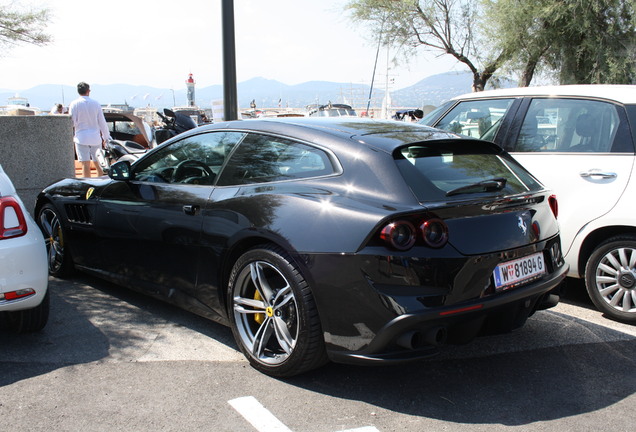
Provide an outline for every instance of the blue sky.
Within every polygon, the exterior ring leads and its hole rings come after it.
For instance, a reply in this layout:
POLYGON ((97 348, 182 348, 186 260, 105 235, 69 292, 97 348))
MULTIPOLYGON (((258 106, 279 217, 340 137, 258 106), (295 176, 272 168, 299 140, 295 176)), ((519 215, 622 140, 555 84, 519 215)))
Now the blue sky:
MULTIPOLYGON (((80 81, 98 84, 126 83, 167 88, 182 88, 189 73, 193 73, 199 87, 223 83, 222 54, 221 0, 108 0, 21 0, 20 5, 44 5, 51 9, 52 19, 47 31, 55 38, 51 44, 43 47, 25 46, 14 47, 0 57, 0 65, 3 71, 0 88, 22 90, 41 84, 59 84, 74 85, 80 81)), ((239 82, 260 76, 291 85, 316 80, 370 84, 377 45, 363 35, 366 29, 352 25, 344 10, 345 0, 234 0, 237 60, 237 78, 239 82)), ((447 56, 439 57, 421 50, 410 63, 391 68, 388 75, 394 79, 393 89, 409 86, 430 75, 463 68, 447 56)), ((387 53, 384 49, 380 52, 376 84, 384 82, 387 68, 387 53)), ((5 5, 12 0, 0 0, 0 5, 5 5)))

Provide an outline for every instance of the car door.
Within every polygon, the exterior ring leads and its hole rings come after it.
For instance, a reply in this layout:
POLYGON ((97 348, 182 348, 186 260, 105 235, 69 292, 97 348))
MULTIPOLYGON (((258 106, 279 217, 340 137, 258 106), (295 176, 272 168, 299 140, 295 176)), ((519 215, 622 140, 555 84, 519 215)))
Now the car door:
POLYGON ((609 212, 619 199, 627 185, 634 161, 634 148, 624 107, 605 101, 575 98, 535 97, 526 100, 503 144, 507 150, 545 185, 556 192, 559 204, 559 220, 561 228, 562 248, 566 257, 577 234, 585 225, 609 212))
POLYGON ((178 291, 193 296, 197 280, 197 273, 201 244, 202 211, 206 206, 213 190, 216 176, 233 144, 241 138, 243 134, 222 132, 192 135, 161 148, 140 160, 132 168, 131 180, 114 182, 101 193, 95 224, 98 228, 98 244, 106 271, 121 277, 152 293, 171 297, 178 291))

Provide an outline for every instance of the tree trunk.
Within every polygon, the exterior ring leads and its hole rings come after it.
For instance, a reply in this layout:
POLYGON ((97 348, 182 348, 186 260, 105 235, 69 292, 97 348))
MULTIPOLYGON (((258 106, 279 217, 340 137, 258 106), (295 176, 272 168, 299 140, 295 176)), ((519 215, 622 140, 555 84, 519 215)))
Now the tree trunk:
POLYGON ((473 74, 473 78, 472 91, 475 92, 480 92, 484 90, 486 83, 483 79, 482 74, 476 72, 473 74))
POLYGON ((537 65, 538 61, 535 59, 530 59, 526 64, 519 81, 519 87, 528 87, 532 81, 537 65))

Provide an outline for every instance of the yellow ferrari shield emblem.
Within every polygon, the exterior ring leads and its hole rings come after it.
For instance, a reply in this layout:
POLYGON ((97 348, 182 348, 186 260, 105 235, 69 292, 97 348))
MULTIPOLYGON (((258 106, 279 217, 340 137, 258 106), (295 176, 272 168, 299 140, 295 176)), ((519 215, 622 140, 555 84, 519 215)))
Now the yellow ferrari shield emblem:
POLYGON ((87 190, 86 195, 86 200, 88 200, 92 195, 95 189, 94 187, 91 187, 87 190))

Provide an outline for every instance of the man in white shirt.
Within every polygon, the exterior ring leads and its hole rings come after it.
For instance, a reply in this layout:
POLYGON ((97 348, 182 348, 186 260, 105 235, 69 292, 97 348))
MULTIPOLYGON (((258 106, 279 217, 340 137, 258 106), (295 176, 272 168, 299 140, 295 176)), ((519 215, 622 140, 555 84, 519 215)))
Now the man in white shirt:
POLYGON ((97 101, 89 97, 90 91, 90 87, 86 82, 81 82, 76 86, 80 97, 70 103, 69 110, 74 126, 74 140, 77 156, 82 165, 82 175, 85 177, 90 177, 90 162, 92 160, 96 168, 98 176, 103 176, 103 171, 97 160, 97 152, 102 149, 103 144, 110 139, 110 135, 101 106, 97 101))

